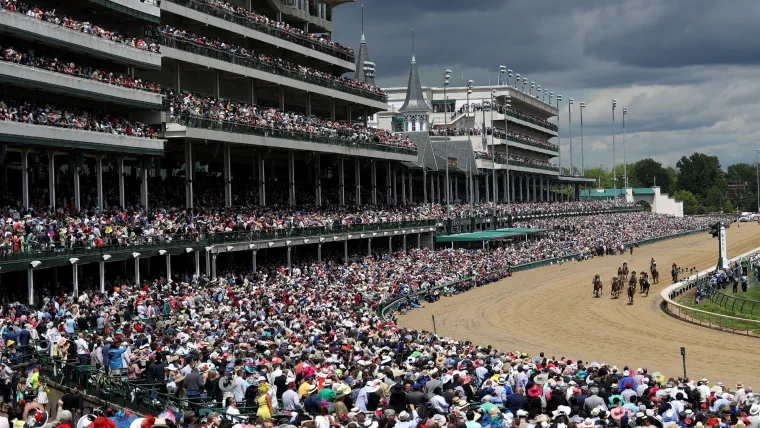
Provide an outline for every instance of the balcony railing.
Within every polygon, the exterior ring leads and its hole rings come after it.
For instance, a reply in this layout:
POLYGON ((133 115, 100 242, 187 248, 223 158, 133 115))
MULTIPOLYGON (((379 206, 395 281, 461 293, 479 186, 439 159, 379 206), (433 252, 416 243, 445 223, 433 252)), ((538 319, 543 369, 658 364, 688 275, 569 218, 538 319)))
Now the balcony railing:
POLYGON ((245 124, 222 121, 184 115, 174 115, 169 118, 170 122, 193 128, 200 128, 217 131, 241 134, 255 135, 272 138, 276 138, 325 144, 356 149, 362 149, 411 155, 417 155, 417 149, 400 147, 374 142, 355 141, 349 138, 336 136, 326 136, 310 133, 281 130, 265 127, 261 127, 245 124))
POLYGON ((196 10, 202 13, 210 15, 251 29, 257 31, 321 52, 352 63, 355 61, 355 55, 339 48, 325 45, 306 36, 290 32, 264 23, 258 22, 249 18, 209 4, 194 0, 162 0, 196 10))
MULTIPOLYGON (((525 136, 521 134, 510 131, 508 136, 508 140, 522 144, 542 149, 556 151, 558 150, 558 146, 547 142, 543 144, 532 141, 525 136)), ((495 137, 503 140, 507 139, 507 135, 504 129, 496 128, 495 131, 495 137)))
POLYGON ((375 92, 318 76, 311 76, 283 67, 271 64, 253 57, 247 57, 233 54, 209 47, 196 44, 190 41, 159 33, 158 37, 161 45, 199 55, 281 76, 328 88, 377 101, 387 102, 387 95, 375 92))

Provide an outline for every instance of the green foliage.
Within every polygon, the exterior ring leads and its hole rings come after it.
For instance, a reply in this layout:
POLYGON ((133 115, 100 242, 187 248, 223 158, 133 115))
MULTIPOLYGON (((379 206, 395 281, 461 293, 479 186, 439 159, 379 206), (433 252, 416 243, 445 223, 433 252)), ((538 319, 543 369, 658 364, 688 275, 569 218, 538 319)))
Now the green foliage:
POLYGON ((724 205, 723 206, 723 212, 726 213, 733 213, 735 210, 730 200, 726 200, 724 205))
POLYGON ((649 158, 640 160, 636 163, 635 172, 641 187, 650 187, 655 185, 660 186, 662 193, 670 193, 673 187, 674 181, 672 176, 667 169, 663 167, 661 163, 649 158))
POLYGON ((700 204, 695 195, 690 192, 686 190, 678 190, 673 194, 673 198, 677 201, 683 202, 684 214, 689 215, 704 213, 704 206, 700 204))
POLYGON ((699 198, 705 198, 714 187, 724 192, 726 188, 725 174, 721 169, 720 163, 717 157, 699 153, 694 153, 688 158, 684 156, 677 163, 679 189, 689 191, 699 198))

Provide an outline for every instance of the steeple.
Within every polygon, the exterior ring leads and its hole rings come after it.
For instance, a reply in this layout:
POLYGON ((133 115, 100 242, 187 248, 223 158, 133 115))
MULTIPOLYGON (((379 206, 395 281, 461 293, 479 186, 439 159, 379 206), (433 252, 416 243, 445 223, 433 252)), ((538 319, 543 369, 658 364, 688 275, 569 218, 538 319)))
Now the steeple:
POLYGON ((432 110, 424 98, 421 83, 419 76, 414 48, 414 33, 412 30, 412 57, 406 97, 405 101, 399 111, 404 114, 405 126, 405 131, 409 132, 420 131, 427 131, 428 121, 428 113, 432 110))
POLYGON ((364 30, 364 20, 363 14, 364 8, 362 4, 362 33, 359 51, 359 53, 356 59, 356 64, 355 79, 357 80, 375 86, 374 75, 374 63, 371 62, 368 52, 364 30))

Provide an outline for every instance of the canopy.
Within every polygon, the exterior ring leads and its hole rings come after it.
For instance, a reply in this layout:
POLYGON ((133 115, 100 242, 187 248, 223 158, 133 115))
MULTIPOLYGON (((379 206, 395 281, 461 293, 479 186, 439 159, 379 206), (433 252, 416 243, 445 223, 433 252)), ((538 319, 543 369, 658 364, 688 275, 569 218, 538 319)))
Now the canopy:
POLYGON ((506 229, 501 229, 459 234, 449 235, 442 235, 434 237, 436 242, 463 242, 486 241, 497 239, 502 239, 513 236, 522 235, 530 235, 539 232, 547 231, 546 229, 526 228, 504 228, 506 229))

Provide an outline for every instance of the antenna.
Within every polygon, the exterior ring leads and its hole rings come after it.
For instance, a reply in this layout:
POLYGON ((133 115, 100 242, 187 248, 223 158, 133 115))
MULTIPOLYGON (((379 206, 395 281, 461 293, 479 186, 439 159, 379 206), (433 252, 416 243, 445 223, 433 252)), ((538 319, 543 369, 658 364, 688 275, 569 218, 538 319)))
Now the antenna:
POLYGON ((364 6, 362 3, 361 8, 361 23, 362 35, 364 32, 364 6))
POLYGON ((413 57, 415 54, 415 50, 414 33, 414 29, 412 29, 412 45, 413 57))

